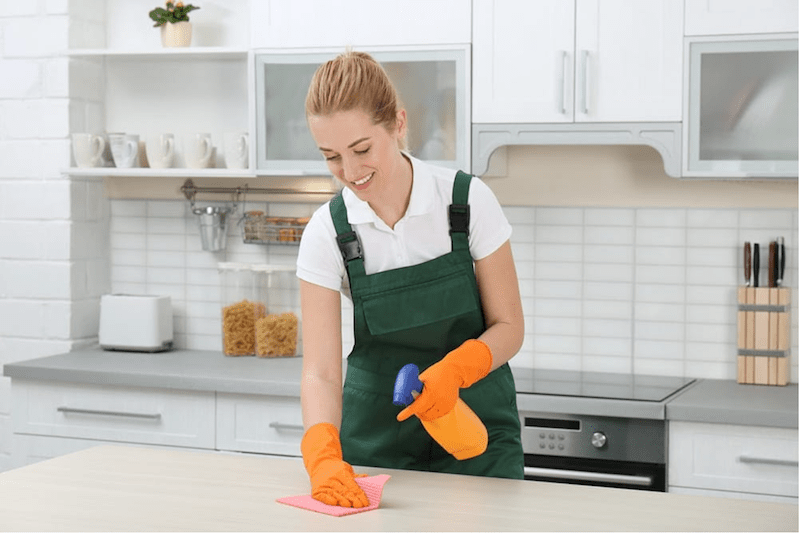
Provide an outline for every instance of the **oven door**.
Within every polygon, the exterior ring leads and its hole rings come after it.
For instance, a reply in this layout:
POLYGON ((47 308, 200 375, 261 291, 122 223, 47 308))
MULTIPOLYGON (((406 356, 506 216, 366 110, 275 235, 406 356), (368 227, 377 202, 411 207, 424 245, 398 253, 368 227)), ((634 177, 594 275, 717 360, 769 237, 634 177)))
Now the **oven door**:
POLYGON ((664 464, 591 459, 530 454, 524 454, 525 462, 524 472, 526 480, 554 482, 655 491, 666 492, 666 468, 664 464))

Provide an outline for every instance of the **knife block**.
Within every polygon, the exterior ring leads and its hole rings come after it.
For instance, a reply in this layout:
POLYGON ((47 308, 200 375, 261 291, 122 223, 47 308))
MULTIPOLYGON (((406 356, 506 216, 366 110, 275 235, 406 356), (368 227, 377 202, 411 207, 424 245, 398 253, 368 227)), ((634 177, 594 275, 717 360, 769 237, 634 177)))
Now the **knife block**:
POLYGON ((784 386, 789 382, 791 326, 790 319, 791 289, 784 287, 738 287, 738 357, 737 382, 741 384, 751 384, 784 386))

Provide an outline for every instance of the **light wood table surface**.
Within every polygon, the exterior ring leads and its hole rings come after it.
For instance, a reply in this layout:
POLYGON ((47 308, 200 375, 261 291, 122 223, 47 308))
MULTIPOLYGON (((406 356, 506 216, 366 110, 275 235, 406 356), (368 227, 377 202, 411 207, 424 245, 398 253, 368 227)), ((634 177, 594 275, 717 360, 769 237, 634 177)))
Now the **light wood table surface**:
POLYGON ((0 531, 103 531, 280 532, 347 531, 440 531, 798 531, 798 509, 796 505, 560 484, 369 468, 360 471, 370 475, 391 474, 378 510, 342 517, 333 517, 277 503, 276 499, 310 492, 307 477, 300 459, 181 451, 123 446, 100 446, 0 474, 0 531))

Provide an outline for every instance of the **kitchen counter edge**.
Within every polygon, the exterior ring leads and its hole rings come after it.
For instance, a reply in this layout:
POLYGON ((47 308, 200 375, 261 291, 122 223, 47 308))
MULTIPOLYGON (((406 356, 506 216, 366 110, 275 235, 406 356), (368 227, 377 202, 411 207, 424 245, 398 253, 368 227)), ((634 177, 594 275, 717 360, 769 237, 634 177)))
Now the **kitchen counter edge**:
MULTIPOLYGON (((161 353, 144 353, 105 351, 96 346, 65 353, 3 365, 3 375, 15 379, 101 384, 120 386, 187 390, 249 395, 267 395, 299 398, 302 361, 299 357, 281 358, 235 357, 225 356, 219 351, 179 349, 161 353)), ((636 417, 735 425, 798 428, 798 384, 792 384, 782 387, 737 384, 734 380, 699 379, 662 403, 646 403, 622 400, 541 396, 518 394, 518 409, 523 410, 544 410, 558 412, 576 412, 623 417, 636 417)))

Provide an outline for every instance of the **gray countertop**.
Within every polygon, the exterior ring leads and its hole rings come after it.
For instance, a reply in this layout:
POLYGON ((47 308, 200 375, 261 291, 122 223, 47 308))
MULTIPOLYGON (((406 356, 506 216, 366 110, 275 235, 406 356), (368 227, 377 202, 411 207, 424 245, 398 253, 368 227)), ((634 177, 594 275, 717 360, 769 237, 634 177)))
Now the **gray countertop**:
MULTIPOLYGON (((139 353, 104 351, 97 346, 67 353, 8 364, 3 367, 3 376, 19 379, 119 385, 136 387, 212 391, 229 393, 299 397, 302 358, 225 357, 219 351, 177 350, 161 353, 139 353)), ((798 388, 795 383, 784 387, 748 385, 739 385, 735 381, 702 379, 696 381, 663 403, 527 394, 518 394, 518 407, 522 410, 649 418, 716 423, 798 428, 798 388)))

